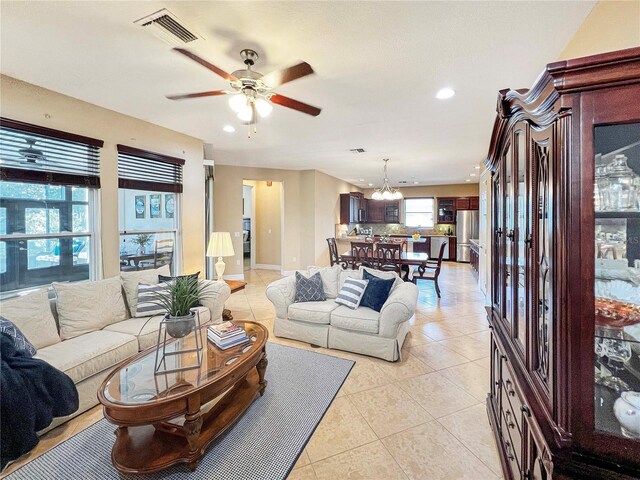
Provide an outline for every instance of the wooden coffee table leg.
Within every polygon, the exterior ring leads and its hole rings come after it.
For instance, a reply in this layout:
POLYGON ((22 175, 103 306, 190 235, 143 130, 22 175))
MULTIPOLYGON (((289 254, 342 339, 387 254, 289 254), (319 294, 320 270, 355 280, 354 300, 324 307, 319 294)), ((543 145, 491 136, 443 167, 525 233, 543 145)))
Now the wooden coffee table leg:
POLYGON ((203 421, 200 409, 199 397, 190 397, 188 400, 188 411, 185 415, 185 421, 183 427, 189 446, 190 453, 194 453, 198 447, 198 442, 203 421))
POLYGON ((267 385, 267 381, 265 380, 265 376, 266 370, 268 363, 266 352, 264 352, 262 357, 256 366, 259 378, 260 391, 260 395, 263 395, 267 385))

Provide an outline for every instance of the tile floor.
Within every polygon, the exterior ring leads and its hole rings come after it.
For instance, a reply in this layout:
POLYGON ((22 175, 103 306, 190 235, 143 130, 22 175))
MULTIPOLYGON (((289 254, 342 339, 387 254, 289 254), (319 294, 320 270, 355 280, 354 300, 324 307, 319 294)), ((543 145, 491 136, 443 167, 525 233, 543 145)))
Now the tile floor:
MULTIPOLYGON (((442 299, 437 298, 431 282, 421 282, 416 318, 403 348, 401 361, 393 363, 349 353, 322 349, 313 350, 356 360, 354 368, 291 473, 289 480, 322 480, 347 479, 380 480, 402 479, 449 480, 458 479, 485 480, 501 478, 500 467, 484 405, 489 379, 489 333, 484 311, 484 300, 468 265, 446 263, 441 274, 442 299)), ((232 295, 226 306, 232 310, 235 319, 258 320, 272 329, 275 311, 263 292, 270 282, 281 277, 276 271, 254 270, 245 272, 248 283, 246 289, 232 295)), ((31 460, 101 418, 101 408, 95 408, 48 433, 31 453, 4 474, 31 460)), ((308 344, 270 336, 269 340, 306 349, 311 348, 308 344)))

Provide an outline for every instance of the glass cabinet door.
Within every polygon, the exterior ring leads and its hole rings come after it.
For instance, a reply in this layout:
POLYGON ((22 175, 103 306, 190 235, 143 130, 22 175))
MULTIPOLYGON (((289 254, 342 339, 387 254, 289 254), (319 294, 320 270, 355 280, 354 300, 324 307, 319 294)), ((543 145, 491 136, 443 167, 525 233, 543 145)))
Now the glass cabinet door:
POLYGON ((504 259, 505 263, 504 268, 504 320, 507 326, 513 331, 514 297, 514 286, 513 288, 515 270, 514 265, 514 231, 515 227, 514 222, 514 193, 513 170, 513 157, 511 145, 505 152, 504 165, 504 211, 505 221, 504 228, 505 232, 504 239, 504 259))
POLYGON ((640 123, 596 126, 594 130, 595 172, 594 196, 595 228, 594 248, 595 260, 595 346, 595 367, 594 418, 596 430, 613 435, 640 441, 640 123))
POLYGON ((495 311, 502 313, 502 275, 504 261, 502 253, 503 231, 503 202, 501 181, 502 181, 501 171, 497 170, 494 174, 492 180, 492 198, 494 203, 493 214, 493 223, 494 227, 493 236, 494 251, 492 255, 492 261, 493 265, 492 272, 492 303, 495 311))
POLYGON ((528 311, 528 291, 529 249, 531 242, 529 225, 528 186, 529 180, 526 135, 526 130, 516 130, 514 143, 515 149, 516 176, 514 182, 516 189, 516 210, 515 251, 516 260, 515 265, 516 276, 514 280, 516 308, 514 330, 515 336, 523 354, 525 353, 528 311))

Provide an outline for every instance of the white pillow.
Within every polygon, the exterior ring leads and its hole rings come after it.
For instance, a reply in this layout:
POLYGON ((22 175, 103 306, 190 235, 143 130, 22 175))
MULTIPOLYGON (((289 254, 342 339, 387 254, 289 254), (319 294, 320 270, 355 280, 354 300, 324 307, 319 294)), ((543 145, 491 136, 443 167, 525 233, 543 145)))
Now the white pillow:
POLYGON ((119 278, 115 277, 110 279, 92 282, 72 283, 53 283, 57 298, 58 319, 60 327, 60 337, 64 340, 76 337, 89 332, 100 330, 108 325, 122 321, 128 318, 127 312, 122 293, 122 286, 119 278))
POLYGON ((344 283, 347 278, 353 278, 361 280, 363 277, 362 272, 359 270, 354 270, 348 269, 346 270, 341 270, 339 273, 339 278, 338 280, 339 286, 341 289, 344 283))
POLYGON ((338 282, 339 274, 342 269, 339 265, 335 265, 332 267, 326 267, 308 266, 309 276, 311 276, 318 272, 320 273, 323 285, 323 289, 327 298, 336 298, 339 290, 338 282))
POLYGON ((0 303, 0 311, 3 316, 15 324, 29 341, 37 349, 43 348, 61 342, 57 329, 56 322, 51 310, 47 289, 42 289, 31 293, 8 300, 4 301, 0 303))
POLYGON ((356 309, 359 305, 369 282, 368 280, 361 280, 353 278, 347 278, 344 283, 337 296, 335 302, 339 304, 344 305, 352 309, 356 309))
POLYGON ((164 284, 155 284, 157 285, 146 284, 142 282, 138 284, 137 298, 136 317, 148 317, 158 315, 164 315, 166 311, 165 307, 159 302, 158 293, 166 293, 168 287, 164 284))
POLYGON ((121 279, 130 313, 132 317, 136 316, 137 297, 138 285, 140 283, 155 285, 159 283, 158 278, 159 275, 167 276, 171 276, 169 264, 157 269, 146 270, 126 272, 120 272, 121 279))

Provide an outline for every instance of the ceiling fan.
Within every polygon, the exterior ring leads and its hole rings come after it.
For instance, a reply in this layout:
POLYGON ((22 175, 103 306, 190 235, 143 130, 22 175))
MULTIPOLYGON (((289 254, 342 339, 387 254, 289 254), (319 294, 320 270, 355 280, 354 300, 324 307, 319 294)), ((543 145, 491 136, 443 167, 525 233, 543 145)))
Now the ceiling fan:
POLYGON ((239 119, 250 125, 255 125, 259 116, 264 118, 270 114, 274 103, 313 116, 318 116, 322 109, 274 92, 273 89, 281 85, 314 73, 313 69, 308 63, 304 62, 264 75, 253 70, 252 67, 258 59, 258 55, 253 49, 243 49, 239 54, 247 68, 237 70, 230 74, 189 51, 182 48, 174 48, 175 51, 195 61, 229 82, 232 90, 217 90, 177 95, 167 95, 168 99, 175 100, 224 95, 233 95, 229 100, 230 107, 236 112, 239 119))

